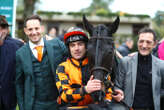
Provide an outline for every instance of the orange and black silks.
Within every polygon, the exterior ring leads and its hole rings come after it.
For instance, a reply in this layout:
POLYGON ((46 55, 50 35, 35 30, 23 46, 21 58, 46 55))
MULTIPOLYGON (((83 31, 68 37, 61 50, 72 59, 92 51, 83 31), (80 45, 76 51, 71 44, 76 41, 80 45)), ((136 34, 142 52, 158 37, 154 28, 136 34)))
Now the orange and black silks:
MULTIPOLYGON (((82 68, 86 68, 84 67, 88 66, 88 60, 86 57, 80 64, 80 62, 72 58, 71 59, 70 61, 69 57, 66 62, 61 63, 58 67, 56 71, 56 84, 59 91, 58 103, 62 105, 82 106, 87 105, 93 103, 93 100, 90 95, 85 92, 84 87, 86 85, 89 78, 85 77, 86 75, 83 74, 87 74, 89 75, 90 74, 86 71, 87 70, 82 68), (86 82, 83 80, 87 80, 86 82)), ((112 99, 111 95, 111 89, 109 89, 110 93, 107 93, 106 95, 106 99, 110 100, 112 99)))

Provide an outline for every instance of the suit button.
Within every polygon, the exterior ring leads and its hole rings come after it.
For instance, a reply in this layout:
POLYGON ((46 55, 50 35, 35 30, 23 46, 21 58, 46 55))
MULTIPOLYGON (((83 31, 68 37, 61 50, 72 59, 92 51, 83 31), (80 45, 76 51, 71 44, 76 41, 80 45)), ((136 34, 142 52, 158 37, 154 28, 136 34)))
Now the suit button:
POLYGON ((0 90, 2 88, 1 84, 0 86, 0 90))

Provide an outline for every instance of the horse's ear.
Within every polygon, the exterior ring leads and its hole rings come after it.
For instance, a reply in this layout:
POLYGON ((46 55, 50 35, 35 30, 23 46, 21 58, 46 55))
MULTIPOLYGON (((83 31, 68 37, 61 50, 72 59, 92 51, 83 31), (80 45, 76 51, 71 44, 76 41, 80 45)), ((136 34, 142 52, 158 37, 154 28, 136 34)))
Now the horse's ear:
POLYGON ((85 29, 89 32, 90 36, 92 36, 92 33, 93 25, 89 23, 84 14, 83 17, 83 25, 85 29))
POLYGON ((120 21, 120 19, 118 15, 116 19, 111 25, 111 32, 114 33, 117 31, 120 21))

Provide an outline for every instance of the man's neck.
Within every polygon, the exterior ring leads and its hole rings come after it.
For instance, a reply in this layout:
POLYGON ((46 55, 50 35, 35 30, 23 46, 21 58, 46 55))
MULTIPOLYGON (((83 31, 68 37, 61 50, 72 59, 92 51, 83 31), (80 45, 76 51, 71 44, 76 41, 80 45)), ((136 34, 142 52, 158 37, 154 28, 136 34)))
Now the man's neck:
POLYGON ((28 41, 34 45, 40 45, 43 39, 42 37, 38 42, 36 42, 28 41))

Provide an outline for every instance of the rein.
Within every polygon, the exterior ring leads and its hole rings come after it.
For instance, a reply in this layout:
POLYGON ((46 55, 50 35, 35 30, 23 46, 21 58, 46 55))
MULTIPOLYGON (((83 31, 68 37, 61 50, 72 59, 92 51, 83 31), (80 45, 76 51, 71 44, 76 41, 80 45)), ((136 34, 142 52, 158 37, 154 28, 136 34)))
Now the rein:
MULTIPOLYGON (((95 66, 91 68, 90 72, 91 74, 95 71, 97 70, 101 70, 105 72, 103 73, 107 73, 105 75, 105 82, 103 83, 107 82, 108 77, 112 72, 112 66, 114 65, 111 65, 110 70, 107 68, 99 65, 99 60, 98 62, 99 55, 100 41, 101 40, 105 40, 103 39, 108 40, 110 40, 113 46, 113 38, 108 36, 100 36, 100 33, 98 33, 98 36, 93 36, 89 39, 91 40, 95 39, 96 41, 96 47, 95 62, 95 66)), ((99 92, 99 95, 98 100, 101 101, 102 101, 102 93, 104 92, 99 92)), ((112 57, 113 60, 114 56, 114 54, 112 57)), ((113 47, 112 50, 114 50, 113 47)), ((110 63, 113 64, 113 63, 114 62, 110 63)), ((112 84, 111 82, 110 84, 112 84)))

